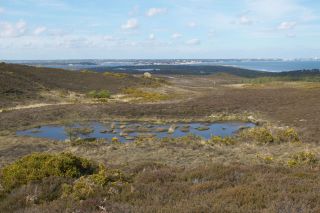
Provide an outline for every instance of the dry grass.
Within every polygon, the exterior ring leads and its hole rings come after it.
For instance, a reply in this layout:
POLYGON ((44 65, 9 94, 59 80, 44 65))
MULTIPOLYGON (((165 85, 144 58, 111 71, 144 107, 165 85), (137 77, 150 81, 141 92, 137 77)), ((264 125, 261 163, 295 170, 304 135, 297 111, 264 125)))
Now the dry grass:
POLYGON ((158 93, 156 92, 146 91, 142 89, 132 88, 128 88, 121 91, 125 94, 130 98, 134 98, 136 101, 145 102, 156 102, 160 101, 169 100, 170 99, 170 95, 158 93))
POLYGON ((297 82, 279 81, 270 81, 272 82, 258 83, 251 83, 241 84, 242 86, 238 88, 246 88, 257 89, 268 88, 272 89, 279 88, 283 88, 302 89, 319 89, 320 87, 320 83, 318 82, 297 82))
POLYGON ((320 158, 320 147, 312 144, 294 143, 287 143, 264 145, 251 142, 240 142, 235 139, 229 140, 233 143, 213 143, 194 136, 188 136, 183 138, 171 139, 167 138, 162 140, 156 139, 145 138, 129 144, 97 144, 68 147, 67 150, 76 154, 87 157, 91 159, 96 159, 108 162, 115 166, 134 165, 142 161, 159 162, 167 165, 176 166, 198 166, 204 163, 211 163, 229 165, 235 162, 239 162, 248 165, 266 164, 259 156, 263 156, 272 158, 272 166, 283 166, 287 167, 287 163, 295 153, 307 151, 315 153, 316 158, 320 158))
POLYGON ((125 78, 129 76, 128 74, 122 73, 107 72, 104 72, 103 75, 107 77, 123 78, 125 78))
POLYGON ((88 197, 80 202, 75 199, 61 197, 60 184, 66 182, 70 182, 70 180, 53 179, 45 180, 36 184, 31 184, 17 190, 8 195, 6 200, 0 204, 1 209, 5 211, 42 212, 54 212, 63 210, 67 212, 213 212, 313 212, 318 212, 320 208, 318 201, 320 197, 319 193, 320 188, 318 171, 303 169, 291 169, 279 167, 274 168, 267 166, 248 166, 237 164, 226 166, 211 164, 194 168, 181 168, 168 166, 161 164, 149 162, 131 168, 129 172, 133 175, 133 180, 129 187, 108 194, 96 188, 88 197))
POLYGON ((4 211, 45 212, 60 211, 64 208, 66 212, 95 212, 99 211, 118 212, 207 212, 213 211, 218 212, 316 212, 320 210, 318 202, 320 186, 319 165, 320 147, 312 144, 294 143, 284 143, 263 145, 249 141, 243 142, 237 141, 233 144, 215 143, 209 143, 196 136, 190 135, 185 137, 174 139, 141 138, 132 143, 127 144, 102 142, 73 144, 69 143, 53 143, 47 140, 42 141, 33 139, 32 144, 39 143, 33 147, 28 147, 30 138, 24 138, 23 142, 14 137, 8 136, 2 138, 3 143, 0 150, 12 150, 11 154, 3 157, 3 162, 11 162, 21 156, 15 152, 15 147, 20 146, 26 142, 28 146, 22 147, 23 155, 29 153, 41 144, 46 147, 42 151, 55 152, 69 152, 105 164, 109 168, 122 170, 131 180, 129 184, 110 188, 106 191, 90 182, 85 178, 78 183, 71 179, 51 178, 17 188, 0 201, 0 209, 4 211), (312 153, 312 163, 302 163, 294 167, 289 166, 288 162, 293 159, 298 159, 302 162, 309 162, 309 155, 302 155, 297 153, 312 153), (80 183, 86 190, 75 191, 80 183), (72 187, 61 188, 63 184, 67 184, 72 187), (12 145, 15 140, 16 144, 12 145))

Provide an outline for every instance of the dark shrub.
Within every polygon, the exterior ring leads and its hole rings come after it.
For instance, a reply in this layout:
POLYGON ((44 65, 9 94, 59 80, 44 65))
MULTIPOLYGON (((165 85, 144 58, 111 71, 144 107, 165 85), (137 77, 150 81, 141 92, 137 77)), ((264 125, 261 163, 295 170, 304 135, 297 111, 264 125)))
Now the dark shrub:
POLYGON ((22 158, 14 163, 3 168, 1 178, 1 185, 8 191, 16 187, 27 183, 36 180, 40 180, 46 177, 54 176, 57 177, 64 177, 77 178, 81 176, 86 175, 93 174, 97 168, 93 163, 86 159, 75 156, 69 153, 54 154, 40 153, 35 153, 22 158))
POLYGON ((106 99, 110 98, 111 95, 109 91, 107 90, 102 90, 98 91, 94 90, 92 92, 91 90, 88 94, 89 97, 97 99, 106 99))

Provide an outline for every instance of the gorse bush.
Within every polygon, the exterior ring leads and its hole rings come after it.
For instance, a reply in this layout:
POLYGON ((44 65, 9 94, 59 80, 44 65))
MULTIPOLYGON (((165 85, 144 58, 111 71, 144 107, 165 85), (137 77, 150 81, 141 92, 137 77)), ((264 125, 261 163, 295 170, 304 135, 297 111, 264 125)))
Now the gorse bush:
POLYGON ((7 166, 2 169, 1 181, 1 185, 8 191, 14 188, 32 181, 39 180, 43 179, 43 178, 52 176, 61 177, 79 178, 80 176, 93 174, 97 170, 97 166, 88 160, 83 158, 78 157, 68 153, 55 154, 39 153, 35 153, 24 157, 10 165, 7 166))
POLYGON ((240 132, 239 135, 244 140, 256 142, 261 144, 278 143, 296 143, 301 142, 297 132, 292 128, 280 128, 271 130, 265 127, 258 127, 254 128, 246 129, 240 132))
POLYGON ((252 141, 263 144, 267 144, 272 143, 274 142, 274 138, 271 132, 271 131, 266 128, 262 127, 258 127, 254 128, 246 129, 240 133, 240 137, 241 137, 246 140, 252 141))
POLYGON ((234 145, 236 142, 234 138, 230 137, 226 137, 222 138, 221 136, 212 136, 208 141, 209 144, 213 144, 228 145, 234 145))
MULTIPOLYGON (((107 168, 102 164, 98 165, 86 159, 78 157, 68 153, 54 154, 36 153, 22 158, 14 163, 3 168, 1 178, 0 186, 4 186, 4 190, 0 189, 0 212, 15 212, 16 209, 24 209, 31 206, 44 205, 51 203, 77 202, 81 200, 95 199, 99 200, 106 199, 112 199, 118 196, 124 191, 127 196, 131 196, 131 187, 130 183, 132 177, 125 176, 120 170, 107 168)), ((42 211, 29 211, 32 212, 43 212, 43 208, 42 211)))
POLYGON ((67 197, 71 196, 74 199, 82 200, 87 198, 97 193, 107 189, 107 191, 112 191, 111 188, 115 191, 121 190, 122 186, 126 186, 128 183, 128 178, 124 176, 124 174, 118 170, 105 169, 107 168, 100 164, 98 173, 87 176, 83 176, 78 179, 72 184, 63 184, 63 197, 67 197))
POLYGON ((290 167, 294 167, 302 165, 312 165, 318 162, 318 160, 315 154, 311 152, 307 152, 303 151, 304 152, 301 152, 294 154, 288 162, 288 166, 290 167))
POLYGON ((98 99, 107 99, 111 97, 111 95, 109 91, 107 90, 101 90, 99 91, 94 90, 90 91, 87 95, 89 96, 87 97, 98 99))
POLYGON ((288 142, 295 143, 300 142, 300 139, 297 132, 292 128, 288 128, 278 131, 277 136, 277 141, 282 142, 288 142))

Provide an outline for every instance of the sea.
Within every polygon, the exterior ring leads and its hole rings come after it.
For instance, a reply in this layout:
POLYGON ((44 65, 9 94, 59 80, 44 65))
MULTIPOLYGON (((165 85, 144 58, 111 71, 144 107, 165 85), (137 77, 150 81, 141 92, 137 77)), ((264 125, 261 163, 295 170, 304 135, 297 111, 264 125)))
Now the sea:
POLYGON ((240 59, 171 59, 129 59, 123 60, 101 59, 61 60, 10 60, 4 62, 13 63, 31 65, 41 67, 60 68, 72 70, 78 70, 100 68, 131 66, 147 66, 168 65, 178 66, 181 65, 195 66, 199 65, 212 66, 214 65, 229 66, 253 70, 273 72, 294 71, 299 70, 303 70, 320 69, 320 58, 313 58, 311 59, 240 59))

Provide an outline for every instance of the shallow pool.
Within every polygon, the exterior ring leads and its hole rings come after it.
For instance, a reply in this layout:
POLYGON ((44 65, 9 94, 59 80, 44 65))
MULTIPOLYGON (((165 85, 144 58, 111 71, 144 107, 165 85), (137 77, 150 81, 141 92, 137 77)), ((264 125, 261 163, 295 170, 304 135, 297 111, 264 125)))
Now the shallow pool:
POLYGON ((49 125, 31 129, 16 132, 17 135, 22 136, 28 136, 58 140, 63 141, 73 138, 101 138, 110 140, 115 137, 121 142, 128 142, 133 140, 137 137, 141 137, 145 136, 148 137, 153 136, 158 138, 171 137, 181 137, 189 134, 193 134, 208 139, 214 135, 217 136, 225 137, 234 135, 238 130, 245 128, 250 128, 256 125, 252 123, 238 122, 201 123, 197 122, 191 123, 180 123, 160 124, 136 122, 113 122, 107 123, 94 122, 86 124, 58 125, 49 125))

